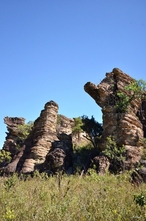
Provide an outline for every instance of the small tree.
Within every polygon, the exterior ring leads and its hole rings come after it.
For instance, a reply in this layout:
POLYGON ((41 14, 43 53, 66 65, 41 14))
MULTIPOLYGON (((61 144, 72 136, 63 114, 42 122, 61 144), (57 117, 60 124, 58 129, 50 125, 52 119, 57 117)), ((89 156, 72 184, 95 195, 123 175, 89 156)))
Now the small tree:
POLYGON ((85 130, 86 134, 84 137, 88 140, 93 144, 94 148, 97 148, 98 144, 98 142, 97 142, 102 134, 102 125, 95 120, 93 116, 92 116, 90 120, 87 116, 83 115, 85 116, 82 116, 82 124, 84 124, 80 127, 83 129, 84 132, 85 130))
POLYGON ((117 97, 118 99, 116 103, 116 107, 118 112, 127 112, 129 107, 129 106, 134 99, 143 99, 144 92, 146 91, 146 82, 142 80, 137 80, 139 81, 134 81, 129 85, 124 87, 125 91, 126 92, 119 92, 117 93, 117 97))
POLYGON ((74 125, 72 129, 72 134, 79 136, 78 137, 78 141, 80 138, 80 134, 82 131, 82 125, 83 125, 81 117, 76 117, 78 118, 74 118, 74 125))
POLYGON ((26 124, 20 125, 18 127, 18 134, 19 138, 23 141, 27 138, 31 131, 33 127, 34 123, 35 122, 30 121, 26 124))

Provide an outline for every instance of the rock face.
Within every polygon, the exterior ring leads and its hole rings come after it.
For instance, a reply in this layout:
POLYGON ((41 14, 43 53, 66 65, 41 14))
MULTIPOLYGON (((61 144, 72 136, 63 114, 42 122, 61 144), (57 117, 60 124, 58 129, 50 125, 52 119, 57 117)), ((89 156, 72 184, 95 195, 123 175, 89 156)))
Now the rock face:
POLYGON ((72 133, 72 128, 74 124, 74 120, 70 118, 67 118, 66 116, 59 114, 58 113, 57 120, 57 133, 59 134, 64 133, 68 135, 72 133))
POLYGON ((18 129, 21 124, 22 126, 25 122, 25 119, 24 118, 12 117, 5 117, 4 119, 4 123, 8 126, 7 127, 8 132, 5 134, 7 134, 5 143, 4 144, 3 149, 6 151, 10 152, 12 157, 16 154, 17 150, 17 146, 20 144, 21 140, 19 138, 19 129, 18 129))
POLYGON ((102 109, 103 117, 103 132, 101 141, 100 145, 100 149, 103 150, 106 148, 106 139, 108 136, 112 136, 116 142, 119 147, 125 145, 127 150, 126 159, 127 167, 129 167, 140 160, 141 156, 141 148, 142 150, 141 141, 144 135, 143 132, 143 126, 138 117, 137 118, 137 113, 139 109, 141 103, 140 99, 133 99, 130 105, 130 112, 121 113, 117 110, 116 103, 118 100, 117 92, 125 92, 125 86, 130 84, 135 80, 117 68, 114 68, 111 73, 107 73, 105 78, 101 82, 98 86, 90 82, 86 83, 84 87, 85 91, 89 94, 102 109))
POLYGON ((142 100, 141 105, 137 113, 137 115, 143 125, 144 136, 146 139, 146 94, 145 93, 143 97, 145 98, 145 99, 142 100))
POLYGON ((45 159, 46 156, 51 147, 53 141, 58 139, 56 135, 56 127, 57 121, 58 105, 53 101, 49 101, 51 102, 46 103, 44 108, 45 109, 41 111, 40 117, 34 122, 34 127, 30 135, 26 141, 26 147, 23 155, 21 160, 19 164, 19 169, 21 173, 26 173, 34 171, 34 169, 38 169, 40 164, 44 163, 45 159))
MULTIPOLYGON (((63 121, 62 126, 60 130, 56 131, 57 126, 58 106, 54 101, 49 101, 51 102, 46 103, 44 108, 41 112, 40 116, 35 120, 33 128, 27 139, 24 142, 22 148, 16 150, 11 163, 8 164, 4 171, 7 173, 12 173, 16 172, 25 173, 30 173, 37 169, 41 171, 45 169, 55 172, 61 168, 66 170, 73 164, 71 159, 72 155, 72 137, 64 133, 71 133, 72 130, 71 127, 72 120, 65 117, 63 117, 63 121), (69 125, 67 124, 69 121, 69 125)), ((4 147, 10 152, 14 149, 9 145, 13 142, 14 148, 18 142, 18 126, 24 124, 24 118, 10 118, 6 117, 5 122, 8 126, 8 130, 9 132, 4 147)))
POLYGON ((96 165, 96 169, 98 174, 101 175, 105 174, 108 170, 110 165, 109 159, 105 156, 104 155, 100 155, 93 158, 93 164, 96 165))
POLYGON ((61 134, 60 136, 60 140, 58 141, 54 141, 52 144, 52 146, 46 157, 45 164, 44 162, 45 170, 47 170, 48 172, 48 170, 54 173, 58 171, 63 170, 67 172, 73 166, 72 157, 72 150, 73 152, 72 145, 72 139, 71 135, 61 134))
POLYGON ((59 134, 63 133, 69 135, 71 135, 72 134, 72 135, 72 140, 73 144, 78 145, 85 144, 87 143, 87 139, 85 137, 86 133, 85 132, 81 132, 79 136, 78 136, 75 134, 73 134, 72 133, 72 129, 74 125, 74 119, 70 118, 67 118, 66 116, 59 114, 57 117, 57 134, 59 134))

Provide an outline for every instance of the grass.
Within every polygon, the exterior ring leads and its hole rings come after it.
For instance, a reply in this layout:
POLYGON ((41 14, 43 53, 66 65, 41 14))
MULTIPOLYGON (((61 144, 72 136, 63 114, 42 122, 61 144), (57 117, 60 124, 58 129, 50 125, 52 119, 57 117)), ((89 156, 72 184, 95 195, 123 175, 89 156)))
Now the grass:
POLYGON ((142 184, 141 186, 137 187, 133 185, 129 182, 129 174, 126 173, 121 175, 113 175, 109 174, 101 176, 97 175, 91 168, 89 171, 89 175, 81 177, 80 175, 67 176, 58 174, 57 176, 47 178, 45 175, 41 176, 37 174, 34 178, 28 177, 25 181, 17 178, 15 173, 13 177, 5 178, 0 178, 0 221, 6 221, 10 220, 19 221, 30 221, 34 220, 41 221, 72 221, 76 220, 85 221, 138 221, 136 220, 145 221, 146 219, 146 210, 145 206, 141 207, 134 200, 134 194, 140 194, 146 189, 146 184, 142 184))

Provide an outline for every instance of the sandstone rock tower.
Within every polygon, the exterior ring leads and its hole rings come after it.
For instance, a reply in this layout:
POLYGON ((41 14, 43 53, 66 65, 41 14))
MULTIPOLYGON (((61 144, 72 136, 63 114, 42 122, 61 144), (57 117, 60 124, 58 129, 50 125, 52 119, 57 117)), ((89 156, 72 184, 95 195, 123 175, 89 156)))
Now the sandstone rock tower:
POLYGON ((116 142, 119 147, 125 145, 127 152, 126 156, 127 160, 127 166, 130 166, 130 164, 133 164, 140 160, 142 147, 141 145, 141 141, 143 138, 143 126, 138 117, 137 118, 137 113, 139 109, 141 103, 141 99, 135 99, 130 103, 130 107, 128 112, 122 113, 118 112, 116 107, 116 103, 118 99, 117 94, 119 92, 125 92, 125 86, 129 85, 135 80, 117 68, 114 68, 111 73, 107 73, 105 78, 101 82, 98 86, 90 82, 86 83, 84 87, 85 91, 89 94, 102 109, 103 119, 103 133, 100 146, 101 150, 104 150, 106 147, 106 139, 108 136, 112 136, 116 142))

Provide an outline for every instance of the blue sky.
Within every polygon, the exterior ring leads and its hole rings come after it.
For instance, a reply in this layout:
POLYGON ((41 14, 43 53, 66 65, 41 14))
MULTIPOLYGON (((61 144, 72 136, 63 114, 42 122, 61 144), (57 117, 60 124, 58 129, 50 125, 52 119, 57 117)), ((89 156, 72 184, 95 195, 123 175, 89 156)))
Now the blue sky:
POLYGON ((114 67, 118 67, 128 74, 137 79, 146 79, 145 75, 146 69, 146 0, 42 0, 0 0, 0 88, 1 100, 0 121, 0 149, 2 146, 5 138, 6 126, 2 121, 5 116, 16 117, 24 117, 26 122, 35 120, 38 117, 46 102, 53 100, 59 104, 59 113, 71 118, 81 116, 85 114, 89 116, 94 115, 97 121, 102 122, 101 110, 89 95, 85 93, 83 87, 86 82, 90 81, 97 84, 104 78, 106 72, 110 72, 114 67))

